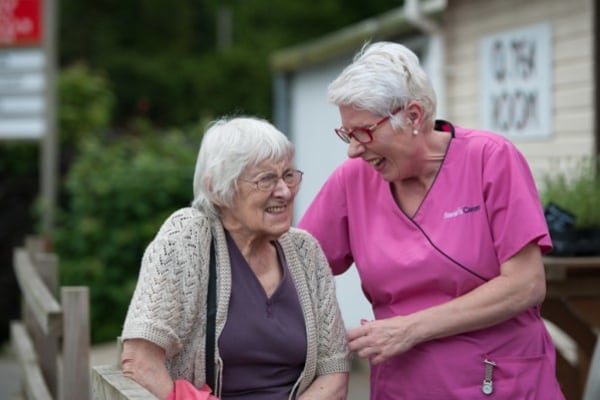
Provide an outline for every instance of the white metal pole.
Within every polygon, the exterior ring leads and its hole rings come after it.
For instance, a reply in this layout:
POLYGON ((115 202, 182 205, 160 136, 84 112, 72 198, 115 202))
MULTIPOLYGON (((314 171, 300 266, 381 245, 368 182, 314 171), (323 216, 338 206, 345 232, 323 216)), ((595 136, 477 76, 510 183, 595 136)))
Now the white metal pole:
POLYGON ((57 107, 56 84, 56 60, 57 10, 55 0, 43 0, 44 23, 43 32, 44 51, 46 60, 46 122, 46 131, 42 139, 40 170, 42 201, 42 226, 43 234, 52 239, 53 232, 57 193, 58 159, 58 142, 56 132, 56 113, 57 107))

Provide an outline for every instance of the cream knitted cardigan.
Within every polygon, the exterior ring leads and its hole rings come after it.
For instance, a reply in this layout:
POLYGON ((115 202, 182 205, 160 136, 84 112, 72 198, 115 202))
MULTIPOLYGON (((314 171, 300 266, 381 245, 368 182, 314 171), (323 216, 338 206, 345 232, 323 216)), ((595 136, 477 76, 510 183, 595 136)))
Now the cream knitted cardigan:
MULTIPOLYGON (((214 236, 217 262, 217 298, 216 333, 217 341, 226 322, 231 289, 231 267, 223 225, 218 221, 211 221, 196 208, 184 208, 175 212, 166 220, 153 240, 147 247, 143 257, 138 281, 127 313, 121 339, 144 338, 164 348, 167 356, 167 367, 173 379, 187 379, 199 388, 205 383, 205 335, 207 278, 210 241, 214 236)), ((317 241, 306 232, 292 227, 289 232, 281 236, 278 240, 282 247, 297 290, 306 325, 307 351, 305 367, 289 399, 303 392, 318 375, 350 371, 350 362, 343 324, 335 295, 335 283, 324 255, 317 241)), ((223 365, 216 348, 216 369, 217 383, 214 392, 220 397, 223 365)))

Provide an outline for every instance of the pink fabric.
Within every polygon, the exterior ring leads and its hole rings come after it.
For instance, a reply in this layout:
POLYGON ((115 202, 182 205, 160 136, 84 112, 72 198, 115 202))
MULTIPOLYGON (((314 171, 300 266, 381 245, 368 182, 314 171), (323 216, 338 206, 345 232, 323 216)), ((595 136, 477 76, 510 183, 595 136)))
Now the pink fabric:
MULTIPOLYGON (((456 137, 452 140, 441 169, 414 217, 410 218, 399 209, 391 193, 390 187, 373 168, 361 160, 348 160, 329 178, 299 223, 319 240, 335 274, 340 274, 355 263, 365 295, 371 302, 376 319, 409 314, 450 300, 468 292, 499 274, 499 266, 530 242, 537 243, 544 253, 551 249, 551 243, 535 185, 525 160, 512 144, 499 136, 456 128, 456 137)), ((490 328, 424 343, 371 369, 371 400, 430 399, 466 399, 483 398, 481 387, 485 374, 485 359, 495 360, 493 398, 543 400, 563 399, 555 375, 555 348, 539 314, 539 307, 534 307, 509 320, 490 328)))
POLYGON ((174 386, 173 390, 169 395, 166 400, 219 400, 218 397, 211 394, 212 391, 208 385, 206 384, 199 389, 195 387, 187 380, 179 379, 174 382, 174 386))

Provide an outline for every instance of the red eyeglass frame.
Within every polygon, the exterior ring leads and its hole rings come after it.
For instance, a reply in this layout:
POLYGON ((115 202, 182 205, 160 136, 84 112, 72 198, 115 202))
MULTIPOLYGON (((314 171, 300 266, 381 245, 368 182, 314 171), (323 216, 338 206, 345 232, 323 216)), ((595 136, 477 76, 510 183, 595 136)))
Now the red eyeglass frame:
POLYGON ((336 128, 334 130, 336 134, 340 139, 346 143, 350 143, 350 139, 354 138, 357 141, 362 144, 367 144, 373 142, 373 132, 377 129, 383 124, 388 121, 391 117, 403 109, 403 107, 401 106, 391 112, 391 114, 384 117, 374 124, 368 127, 357 127, 347 132, 344 127, 336 128), (368 136, 369 140, 359 140, 354 133, 355 131, 363 132, 368 136))

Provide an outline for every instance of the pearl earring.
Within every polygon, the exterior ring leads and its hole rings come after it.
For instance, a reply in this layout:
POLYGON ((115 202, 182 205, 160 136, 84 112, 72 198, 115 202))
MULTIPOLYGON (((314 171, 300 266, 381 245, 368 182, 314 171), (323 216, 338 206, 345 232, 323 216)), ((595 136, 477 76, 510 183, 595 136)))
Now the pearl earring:
POLYGON ((413 129, 412 134, 413 136, 417 136, 418 135, 418 131, 417 129, 413 129))

